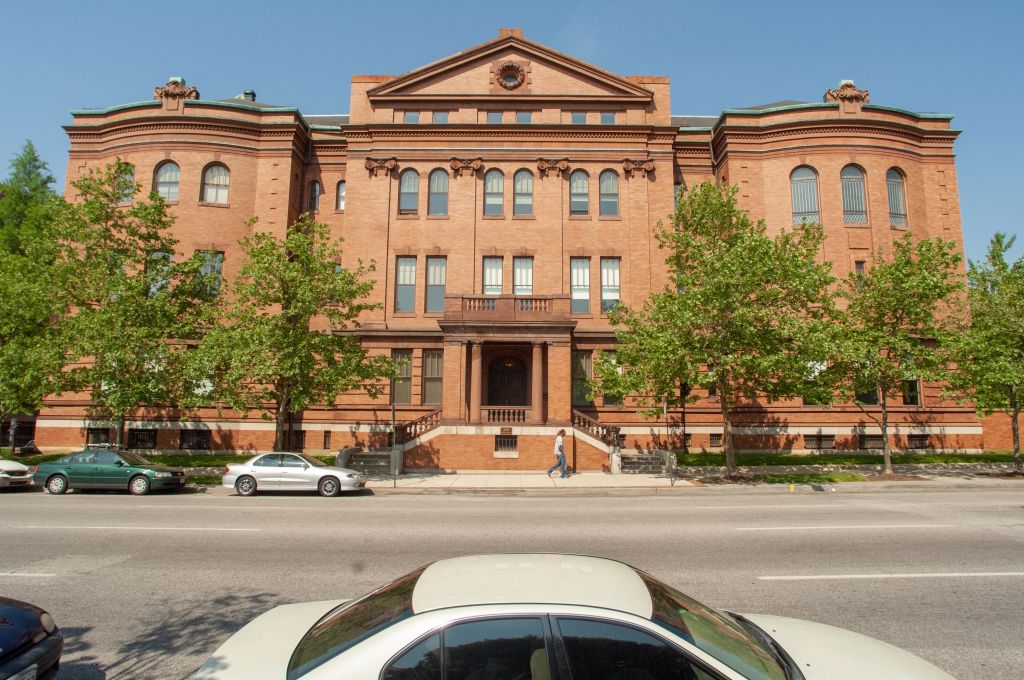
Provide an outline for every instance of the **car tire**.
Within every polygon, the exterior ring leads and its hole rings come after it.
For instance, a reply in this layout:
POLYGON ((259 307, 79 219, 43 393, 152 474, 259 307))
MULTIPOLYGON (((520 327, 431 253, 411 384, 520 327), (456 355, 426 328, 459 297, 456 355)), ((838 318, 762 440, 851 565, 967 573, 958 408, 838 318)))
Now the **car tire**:
POLYGON ((338 495, 340 488, 340 484, 337 478, 330 476, 320 478, 318 485, 318 491, 321 496, 328 497, 332 497, 338 495))
POLYGON ((257 485, 256 480, 252 477, 247 475, 238 478, 236 481, 235 486, 236 493, 240 496, 253 496, 257 491, 257 485))
POLYGON ((51 477, 46 481, 46 488, 49 493, 55 495, 64 494, 68 489, 68 479, 64 476, 59 474, 51 477))
POLYGON ((149 479, 144 475, 137 475, 130 480, 129 485, 129 491, 134 495, 145 495, 149 493, 151 485, 149 479))

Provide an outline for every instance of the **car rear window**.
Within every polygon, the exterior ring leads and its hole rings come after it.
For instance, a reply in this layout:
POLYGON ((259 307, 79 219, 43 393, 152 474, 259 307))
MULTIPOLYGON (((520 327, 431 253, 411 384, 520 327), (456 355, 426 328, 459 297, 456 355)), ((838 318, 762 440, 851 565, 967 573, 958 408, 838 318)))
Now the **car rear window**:
POLYGON ((425 566, 361 598, 342 605, 328 613, 309 630, 297 646, 290 659, 288 669, 288 680, 298 678, 374 634, 412 615, 412 592, 425 566))

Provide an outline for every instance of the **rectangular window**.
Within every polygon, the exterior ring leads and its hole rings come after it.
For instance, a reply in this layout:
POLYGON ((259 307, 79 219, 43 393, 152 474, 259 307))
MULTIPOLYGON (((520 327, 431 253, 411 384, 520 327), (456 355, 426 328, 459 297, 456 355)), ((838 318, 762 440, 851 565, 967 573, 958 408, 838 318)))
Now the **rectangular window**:
POLYGON ((513 452, 517 451, 517 435, 495 435, 494 452, 513 452))
POLYGON ((332 432, 329 430, 324 430, 322 437, 322 446, 323 450, 330 450, 331 446, 332 432))
POLYGON ((502 275, 503 257, 483 257, 483 294, 488 295, 500 295, 502 292, 502 275))
POLYGON ((532 113, 528 111, 517 111, 516 114, 516 124, 530 124, 532 121, 532 113))
POLYGON ((514 266, 514 295, 533 295, 533 257, 515 257, 513 262, 514 266))
POLYGON ((711 433, 709 439, 709 447, 719 447, 723 446, 723 433, 711 433))
POLYGON ((616 306, 620 300, 620 258, 601 258, 601 311, 606 314, 616 306))
POLYGON ((104 444, 109 444, 111 441, 110 428, 87 428, 86 441, 87 445, 104 444))
POLYGON ((879 403, 879 398, 877 390, 872 389, 856 393, 855 398, 856 401, 863 405, 877 406, 879 403))
POLYGON ((149 293, 151 297, 156 295, 167 288, 169 281, 167 274, 172 262, 172 253, 164 251, 154 251, 149 254, 146 264, 146 273, 150 283, 149 289, 149 293))
POLYGON ((921 398, 920 381, 917 379, 904 381, 903 394, 903 404, 907 406, 921 406, 921 398))
POLYGON ((179 431, 179 449, 184 450, 211 450, 212 446, 212 438, 210 430, 198 429, 184 429, 179 431))
POLYGON ((206 291, 209 296, 214 297, 219 295, 221 288, 224 253, 215 251, 199 251, 202 261, 199 271, 200 276, 204 281, 206 285, 206 291))
POLYGON ((614 125, 616 121, 615 118, 616 117, 614 112, 601 112, 600 117, 600 121, 602 125, 614 125))
POLYGON ((149 450, 153 450, 157 448, 157 429, 138 429, 130 428, 127 433, 127 448, 132 449, 149 450))
POLYGON ((395 311, 396 312, 414 312, 416 274, 416 257, 397 257, 396 262, 395 311))
POLYGON ((392 350, 392 358, 399 375, 392 381, 391 388, 391 403, 396 405, 411 404, 412 400, 411 390, 412 386, 412 369, 411 365, 412 355, 412 350, 392 350))
POLYGON ((830 450, 835 448, 835 435, 804 435, 804 449, 823 450, 830 450))
POLYGON ((878 434, 861 434, 859 437, 859 448, 863 450, 875 450, 884 448, 884 441, 882 435, 878 434))
POLYGON ((588 382, 592 377, 592 351, 587 351, 573 350, 572 355, 572 405, 590 406, 594 404, 588 397, 588 382))
POLYGON ((865 261, 859 260, 854 262, 855 268, 855 274, 862 277, 865 273, 865 261))
POLYGON ((403 118, 403 122, 407 124, 419 124, 419 112, 409 111, 405 111, 403 118))
POLYGON ((443 370, 443 350, 424 350, 423 354, 421 403, 425 405, 432 404, 441 404, 442 400, 443 370))
POLYGON ((428 257, 426 261, 427 272, 425 312, 443 312, 445 303, 446 271, 446 257, 428 257))
MULTIPOLYGON (((617 394, 605 393, 603 397, 603 402, 605 406, 618 406, 623 404, 623 400, 622 396, 617 394)), ((618 364, 617 355, 614 350, 604 351, 604 360, 616 366, 618 375, 622 375, 624 370, 622 366, 618 364)))
POLYGON ((583 125, 587 123, 587 114, 584 112, 580 112, 576 111, 571 113, 571 123, 575 125, 583 125))
POLYGON ((571 313, 590 313, 590 258, 570 258, 570 267, 571 313))
POLYGON ((907 436, 907 444, 909 449, 925 449, 930 446, 929 435, 925 434, 911 434, 907 436))
POLYGON ((496 125, 502 124, 503 120, 503 112, 499 111, 487 111, 487 124, 496 125))
POLYGON ((432 114, 432 120, 433 124, 448 124, 448 111, 434 111, 432 114))

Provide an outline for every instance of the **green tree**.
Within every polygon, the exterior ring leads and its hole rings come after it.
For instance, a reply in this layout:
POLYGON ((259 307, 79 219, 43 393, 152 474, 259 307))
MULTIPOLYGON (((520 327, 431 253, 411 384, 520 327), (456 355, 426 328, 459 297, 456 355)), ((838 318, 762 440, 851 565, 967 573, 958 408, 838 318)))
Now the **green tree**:
POLYGON ((937 341, 947 335, 955 300, 954 293, 962 287, 960 259, 954 242, 941 239, 914 241, 909 233, 894 242, 890 254, 880 249, 873 256, 871 266, 862 274, 854 273, 841 282, 839 296, 847 302, 845 310, 837 314, 835 325, 836 351, 828 371, 838 396, 858 405, 881 429, 885 472, 893 473, 888 433, 890 401, 903 393, 908 383, 926 379, 940 379, 948 359, 937 341), (880 406, 878 415, 864 406, 880 406))
POLYGON ((681 384, 715 388, 720 401, 728 472, 737 470, 731 416, 742 400, 780 399, 807 392, 807 366, 822 360, 833 278, 828 264, 817 263, 825 234, 818 224, 808 224, 770 236, 763 221, 754 222, 736 204, 736 188, 705 182, 680 199, 670 227, 659 229, 659 245, 668 252, 667 262, 674 277, 671 287, 651 294, 641 310, 618 307, 610 317, 619 326, 616 363, 598 362, 596 390, 635 395, 650 408, 665 400, 678 404, 681 384))
POLYGON ((990 243, 986 259, 981 262, 970 261, 968 271, 968 295, 970 315, 958 325, 948 344, 952 351, 952 368, 948 380, 959 397, 970 399, 980 416, 997 412, 1007 413, 1011 417, 1014 459, 1017 469, 1022 470, 1019 417, 1024 397, 1024 255, 1010 264, 1007 258, 1016 238, 997 232, 990 243))
MULTIPOLYGON (((12 160, 10 176, 0 185, 0 248, 10 252, 20 252, 24 254, 41 236, 46 238, 54 207, 59 198, 50 186, 54 181, 46 163, 39 157, 31 141, 26 141, 20 153, 12 160)), ((41 254, 35 249, 36 257, 41 254)))
POLYGON ((199 276, 200 260, 196 255, 184 260, 175 250, 176 241, 169 233, 173 221, 162 198, 155 194, 140 200, 132 165, 118 160, 99 171, 93 171, 74 183, 80 200, 64 206, 59 227, 69 247, 64 252, 75 311, 66 324, 70 347, 70 367, 60 376, 59 391, 88 391, 91 400, 90 415, 116 421, 116 443, 122 444, 126 414, 136 409, 173 407, 185 398, 184 342, 200 335, 207 318, 206 283, 199 276))
POLYGON ((340 240, 331 240, 328 227, 303 214, 283 240, 262 231, 240 241, 246 257, 228 294, 221 298, 220 322, 206 334, 196 354, 196 382, 208 381, 210 389, 196 400, 221 404, 246 413, 256 410, 275 423, 275 451, 290 448, 289 423, 292 415, 317 404, 333 404, 338 394, 362 387, 372 397, 382 392, 381 380, 395 376, 390 357, 370 356, 354 334, 342 332, 357 324, 358 315, 377 306, 365 302, 373 283, 363 278, 373 268, 342 269, 338 264, 341 254, 340 240))

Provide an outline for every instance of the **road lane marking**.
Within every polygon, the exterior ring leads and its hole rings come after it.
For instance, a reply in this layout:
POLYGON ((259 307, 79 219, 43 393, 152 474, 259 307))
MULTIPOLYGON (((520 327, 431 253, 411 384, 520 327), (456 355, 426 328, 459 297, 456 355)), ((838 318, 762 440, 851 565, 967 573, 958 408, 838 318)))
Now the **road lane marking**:
POLYGON ((895 573, 861 574, 815 575, 769 576, 758 576, 758 580, 779 581, 831 580, 882 579, 946 578, 989 577, 1024 577, 1024 572, 948 572, 944 573, 895 573))
POLYGON ((218 532, 259 532, 261 528, 238 528, 216 527, 156 527, 134 526, 64 526, 42 525, 7 525, 5 529, 26 529, 81 530, 108 530, 139 531, 186 531, 195 532, 199 531, 218 532))
POLYGON ((33 573, 11 572, 0 572, 0 577, 15 577, 38 578, 51 578, 57 575, 53 573, 33 573))
POLYGON ((744 527, 734 528, 735 531, 787 531, 810 530, 829 530, 852 529, 893 529, 948 528, 956 526, 947 524, 907 524, 905 525, 831 525, 809 526, 764 527, 744 527))

